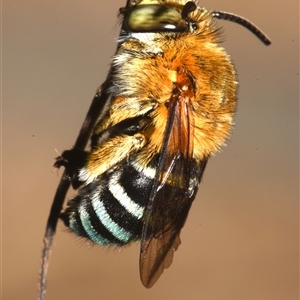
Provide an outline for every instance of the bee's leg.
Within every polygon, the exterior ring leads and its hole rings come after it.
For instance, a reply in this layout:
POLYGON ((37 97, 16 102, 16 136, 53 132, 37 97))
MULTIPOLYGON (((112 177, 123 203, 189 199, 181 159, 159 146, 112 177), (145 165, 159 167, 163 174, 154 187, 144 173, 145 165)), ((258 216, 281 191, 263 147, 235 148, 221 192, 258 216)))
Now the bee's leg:
POLYGON ((75 189, 79 188, 82 183, 78 178, 78 176, 79 170, 83 168, 86 163, 88 154, 87 152, 82 150, 77 149, 73 149, 64 151, 60 156, 56 158, 54 165, 55 168, 59 168, 63 166, 65 169, 65 175, 70 182, 71 180, 72 186, 75 189))
POLYGON ((79 180, 87 184, 91 182, 99 176, 128 157, 133 156, 131 155, 144 147, 146 143, 146 139, 144 135, 140 133, 135 133, 137 134, 131 135, 122 134, 113 137, 105 141, 101 146, 93 148, 88 154, 86 164, 79 172, 79 180))
MULTIPOLYGON (((56 191, 52 204, 47 222, 44 237, 44 243, 42 252, 42 256, 40 270, 39 286, 38 299, 44 299, 46 288, 46 284, 47 274, 49 262, 50 253, 53 239, 56 229, 59 216, 62 209, 63 203, 70 185, 70 180, 68 179, 67 172, 64 172, 56 191)), ((106 89, 110 82, 111 76, 109 72, 107 79, 97 91, 95 95, 89 110, 74 145, 74 148, 79 149, 84 149, 90 137, 91 133, 100 114, 109 96, 101 91, 106 89)), ((62 166, 62 163, 58 163, 57 167, 58 166, 62 166)))

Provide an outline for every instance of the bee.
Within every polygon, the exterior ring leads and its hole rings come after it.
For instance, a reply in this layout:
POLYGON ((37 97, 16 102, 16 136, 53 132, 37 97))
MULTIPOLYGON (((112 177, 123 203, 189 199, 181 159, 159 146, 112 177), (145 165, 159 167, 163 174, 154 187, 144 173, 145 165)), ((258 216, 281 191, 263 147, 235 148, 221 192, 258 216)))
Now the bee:
MULTIPOLYGON (((55 163, 55 167, 65 167, 62 184, 72 184, 74 189, 79 189, 78 194, 67 203, 67 207, 61 212, 61 204, 54 202, 46 230, 46 242, 44 251, 50 248, 58 216, 69 229, 77 235, 101 245, 119 247, 140 241, 140 275, 143 285, 148 288, 152 287, 165 269, 172 263, 174 252, 180 244, 180 234, 196 194, 208 160, 213 155, 222 149, 231 132, 237 104, 237 75, 229 56, 219 44, 221 31, 215 24, 215 19, 222 19, 239 23, 254 33, 264 44, 269 45, 270 41, 263 33, 247 20, 229 13, 207 10, 196 5, 195 1, 177 0, 128 0, 126 6, 120 9, 121 29, 117 50, 113 57, 110 71, 106 80, 98 90, 77 141, 72 149, 64 151, 55 163), (88 151, 83 149, 90 136, 90 146, 88 151)), ((58 198, 64 199, 65 195, 60 185, 57 192, 58 198)), ((44 279, 46 256, 44 252, 42 270, 44 279)))

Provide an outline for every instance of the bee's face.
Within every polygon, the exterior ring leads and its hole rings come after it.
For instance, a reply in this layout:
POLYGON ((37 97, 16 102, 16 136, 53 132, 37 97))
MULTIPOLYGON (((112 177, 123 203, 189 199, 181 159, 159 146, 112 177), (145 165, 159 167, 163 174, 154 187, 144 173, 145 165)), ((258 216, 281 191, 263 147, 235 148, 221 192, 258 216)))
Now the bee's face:
POLYGON ((125 9, 124 14, 125 16, 124 25, 127 30, 133 32, 169 32, 177 32, 188 31, 189 27, 187 20, 188 13, 197 8, 193 2, 188 3, 193 3, 192 7, 187 7, 184 12, 184 5, 178 5, 174 6, 167 3, 161 3, 158 1, 153 2, 146 4, 142 2, 127 11, 125 9))

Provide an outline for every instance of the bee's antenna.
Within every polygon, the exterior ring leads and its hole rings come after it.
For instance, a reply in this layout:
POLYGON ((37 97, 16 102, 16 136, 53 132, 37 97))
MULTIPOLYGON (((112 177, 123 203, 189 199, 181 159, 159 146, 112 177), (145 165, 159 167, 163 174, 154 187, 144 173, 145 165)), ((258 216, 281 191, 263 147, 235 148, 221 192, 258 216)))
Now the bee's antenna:
POLYGON ((249 21, 246 19, 234 14, 225 12, 217 11, 213 11, 212 14, 212 16, 219 19, 226 20, 233 22, 234 22, 243 26, 253 33, 256 37, 262 41, 265 45, 269 45, 271 44, 271 40, 257 27, 249 21))

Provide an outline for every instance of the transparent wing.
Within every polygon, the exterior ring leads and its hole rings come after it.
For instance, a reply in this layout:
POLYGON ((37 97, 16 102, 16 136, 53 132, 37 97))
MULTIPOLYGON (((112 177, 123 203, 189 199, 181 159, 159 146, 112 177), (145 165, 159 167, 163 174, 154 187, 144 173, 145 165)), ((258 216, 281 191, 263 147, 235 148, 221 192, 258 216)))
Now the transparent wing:
POLYGON ((180 239, 179 235, 184 224, 193 200, 195 196, 207 159, 197 163, 193 159, 193 118, 191 108, 190 100, 183 97, 179 95, 173 95, 170 102, 168 113, 168 119, 165 131, 161 154, 159 160, 156 176, 153 184, 149 201, 144 216, 144 223, 141 241, 140 264, 140 272, 141 280, 145 287, 150 288, 158 280, 164 269, 169 267, 172 262, 174 252, 178 247, 180 243, 180 239))

